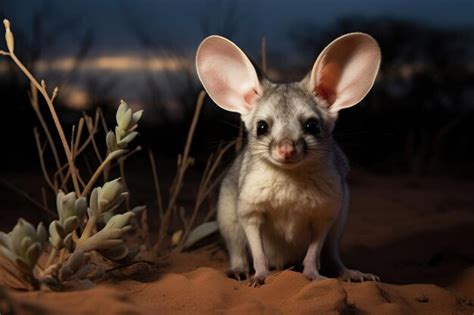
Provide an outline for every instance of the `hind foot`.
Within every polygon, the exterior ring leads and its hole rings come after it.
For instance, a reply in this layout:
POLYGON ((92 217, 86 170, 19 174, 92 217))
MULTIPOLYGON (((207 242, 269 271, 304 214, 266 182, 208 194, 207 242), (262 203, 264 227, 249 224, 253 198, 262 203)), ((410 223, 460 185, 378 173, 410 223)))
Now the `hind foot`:
POLYGON ((346 268, 340 273, 339 278, 340 280, 348 282, 360 282, 369 281, 380 282, 380 278, 377 276, 373 274, 367 273, 363 273, 357 270, 347 269, 346 268))

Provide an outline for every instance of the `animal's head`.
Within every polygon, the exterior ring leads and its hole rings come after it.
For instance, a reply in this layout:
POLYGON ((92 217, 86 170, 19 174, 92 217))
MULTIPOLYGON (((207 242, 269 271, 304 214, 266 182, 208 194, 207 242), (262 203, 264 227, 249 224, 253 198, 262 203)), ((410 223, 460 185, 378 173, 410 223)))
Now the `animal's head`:
POLYGON ((279 84, 271 82, 264 78, 260 79, 253 65, 244 53, 232 42, 225 38, 218 36, 207 37, 199 46, 196 56, 197 73, 208 94, 217 105, 226 110, 239 113, 249 135, 249 149, 255 154, 278 166, 290 168, 321 157, 332 143, 331 135, 339 110, 353 106, 360 102, 370 90, 375 80, 380 65, 381 55, 377 42, 369 35, 362 33, 351 33, 340 37, 333 41, 320 53, 308 75, 302 81, 286 84, 279 84))

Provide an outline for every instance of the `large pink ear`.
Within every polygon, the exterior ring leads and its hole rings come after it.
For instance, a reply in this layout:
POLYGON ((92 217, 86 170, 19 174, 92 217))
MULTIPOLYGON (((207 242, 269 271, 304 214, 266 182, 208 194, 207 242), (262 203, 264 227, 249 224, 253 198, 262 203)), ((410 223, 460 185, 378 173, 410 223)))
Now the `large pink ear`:
POLYGON ((261 95, 261 87, 255 69, 250 61, 246 56, 235 44, 224 37, 214 35, 208 37, 202 41, 197 51, 196 58, 196 66, 198 75, 205 89, 214 102, 224 109, 242 114, 248 113, 253 107, 258 96, 261 95))
POLYGON ((380 49, 376 41, 369 35, 362 33, 349 33, 336 39, 327 46, 321 53, 317 59, 310 74, 309 87, 316 96, 323 99, 331 112, 336 112, 340 110, 357 104, 363 99, 372 87, 379 69, 381 58, 381 54, 380 49))

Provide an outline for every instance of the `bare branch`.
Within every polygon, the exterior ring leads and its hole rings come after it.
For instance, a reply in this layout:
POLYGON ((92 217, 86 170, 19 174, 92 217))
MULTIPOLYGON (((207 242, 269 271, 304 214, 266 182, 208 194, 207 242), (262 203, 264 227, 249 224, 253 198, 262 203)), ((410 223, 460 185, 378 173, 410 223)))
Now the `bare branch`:
POLYGON ((31 73, 18 58, 13 51, 9 49, 10 53, 10 57, 15 63, 18 67, 40 92, 43 96, 47 104, 54 122, 64 148, 65 153, 67 157, 72 178, 74 187, 77 195, 80 195, 80 190, 76 174, 76 171, 70 148, 63 130, 62 126, 55 109, 52 100, 48 94, 46 90, 46 84, 42 79, 41 85, 31 73))
POLYGON ((182 188, 182 181, 186 171, 192 162, 192 160, 189 156, 190 149, 196 126, 204 101, 206 95, 205 91, 201 91, 198 97, 192 122, 188 134, 183 154, 178 156, 178 167, 174 183, 171 189, 170 196, 166 210, 165 210, 163 218, 160 223, 158 238, 154 246, 154 250, 158 252, 161 248, 161 245, 166 235, 171 217, 171 216, 176 209, 176 204, 177 198, 182 188))
POLYGON ((44 151, 44 148, 42 148, 39 136, 39 134, 36 127, 35 126, 34 131, 35 140, 36 144, 41 168, 43 175, 48 185, 53 191, 53 192, 57 192, 57 188, 52 182, 48 174, 45 163, 43 155, 44 151))
POLYGON ((159 213, 160 218, 162 221, 164 215, 163 210, 162 198, 161 193, 160 187, 159 180, 156 167, 155 160, 153 152, 149 149, 148 153, 151 166, 155 189, 155 191, 159 213))

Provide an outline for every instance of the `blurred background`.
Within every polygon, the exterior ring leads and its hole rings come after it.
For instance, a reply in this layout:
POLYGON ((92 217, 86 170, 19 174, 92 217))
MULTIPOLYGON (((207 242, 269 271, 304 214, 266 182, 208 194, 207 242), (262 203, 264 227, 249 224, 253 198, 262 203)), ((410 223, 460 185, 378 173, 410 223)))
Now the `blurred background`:
MULTIPOLYGON (((127 160, 127 179, 135 204, 148 204, 151 224, 156 224, 156 204, 147 150, 154 151, 165 194, 176 169, 176 155, 182 151, 201 87, 194 69, 194 54, 202 38, 212 34, 227 36, 238 45, 259 65, 266 56, 268 78, 280 81, 300 80, 308 73, 321 50, 336 37, 349 32, 360 31, 371 34, 380 44, 383 58, 379 76, 372 90, 359 105, 341 112, 334 135, 349 157, 353 170, 350 180, 352 191, 351 215, 343 243, 343 253, 349 264, 377 274, 386 280, 396 282, 426 281, 447 284, 474 261, 472 226, 474 222, 474 136, 474 2, 470 0, 435 1, 431 0, 341 0, 337 1, 225 0, 186 1, 182 0, 87 0, 75 1, 31 0, 0 0, 0 17, 10 19, 15 37, 15 52, 37 78, 46 80, 50 92, 57 85, 60 91, 55 103, 69 139, 72 127, 86 111, 92 116, 96 108, 101 107, 111 128, 114 124, 114 114, 122 98, 135 109, 145 109, 139 128, 140 136, 133 142, 145 148, 127 160)), ((29 101, 29 83, 7 56, 0 56, 0 127, 1 143, 0 166, 0 229, 11 229, 19 216, 37 220, 46 218, 36 204, 43 199, 53 204, 53 196, 41 192, 47 187, 42 176, 33 129, 39 122, 29 101)), ((209 154, 239 134, 239 115, 225 112, 206 99, 197 127, 191 153, 197 160, 187 177, 180 203, 189 208, 194 199, 200 176, 209 154)), ((40 107, 55 138, 56 134, 46 106, 40 98, 40 107)), ((104 148, 105 133, 100 133, 97 138, 99 148, 104 148)), ((86 161, 78 161, 87 170, 99 166, 86 161)), ((91 161, 95 161, 95 151, 83 153, 91 161)), ((46 159, 46 164, 52 170, 53 161, 46 159)), ((231 154, 223 160, 228 163, 235 154, 231 154)), ((7 50, 2 39, 0 49, 7 50)), ((212 201, 202 208, 212 207, 212 201)))
MULTIPOLYGON (((219 0, 193 1, 175 0, 161 1, 103 0, 63 1, 43 0, 13 1, 1 0, 0 15, 10 19, 16 38, 16 52, 37 77, 45 80, 50 88, 61 87, 57 103, 65 125, 76 122, 82 111, 91 111, 98 106, 112 114, 122 98, 136 109, 145 108, 144 120, 141 126, 141 144, 157 149, 157 154, 175 156, 183 145, 200 87, 195 71, 193 60, 198 43, 207 35, 220 34, 233 40, 258 64, 261 59, 262 38, 266 49, 268 76, 275 80, 299 80, 308 72, 321 49, 337 36, 354 31, 368 32, 379 41, 383 55, 382 67, 374 88, 360 105, 342 112, 335 134, 354 165, 380 172, 396 173, 403 172, 419 175, 438 173, 473 177, 474 171, 474 139, 471 128, 474 123, 474 18, 474 3, 470 0, 442 1, 421 0, 363 1, 275 1, 219 0)), ((32 127, 38 123, 28 101, 28 82, 7 57, 0 59, 0 84, 2 119, 0 126, 3 145, 1 169, 12 170, 38 167, 32 127)), ((218 143, 237 136, 239 121, 236 115, 224 112, 208 102, 200 119, 193 149, 195 156, 215 149, 218 143)))

